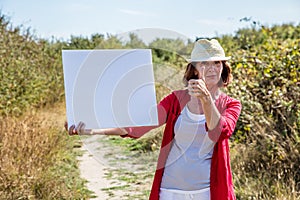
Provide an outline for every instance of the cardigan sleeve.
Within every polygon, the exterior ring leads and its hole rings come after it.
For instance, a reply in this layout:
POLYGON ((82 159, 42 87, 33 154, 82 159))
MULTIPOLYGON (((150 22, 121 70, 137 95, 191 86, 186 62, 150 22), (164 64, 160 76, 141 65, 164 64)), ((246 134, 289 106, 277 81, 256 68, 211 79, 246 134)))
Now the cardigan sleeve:
POLYGON ((169 111, 170 113, 170 108, 175 97, 173 93, 170 94, 161 100, 157 106, 158 120, 158 125, 154 126, 149 126, 131 127, 125 127, 126 132, 129 133, 120 137, 123 137, 139 138, 149 131, 162 125, 165 124, 168 116, 169 111))
POLYGON ((225 102, 219 104, 218 109, 221 115, 220 118, 219 122, 216 127, 212 130, 208 131, 209 138, 213 141, 216 142, 219 140, 228 139, 232 134, 234 130, 242 108, 240 101, 237 100, 232 98, 227 97, 225 101, 225 102))

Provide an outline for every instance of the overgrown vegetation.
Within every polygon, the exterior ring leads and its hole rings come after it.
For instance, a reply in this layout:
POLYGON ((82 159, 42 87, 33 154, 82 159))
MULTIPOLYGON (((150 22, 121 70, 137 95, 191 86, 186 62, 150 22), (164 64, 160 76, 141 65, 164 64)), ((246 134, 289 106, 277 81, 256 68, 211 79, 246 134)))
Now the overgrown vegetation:
POLYGON ((269 28, 263 27, 241 30, 232 38, 224 38, 223 42, 226 47, 228 52, 232 52, 234 75, 235 79, 232 85, 228 88, 228 92, 242 101, 243 106, 243 110, 233 139, 234 159, 232 163, 238 197, 242 199, 295 199, 299 198, 300 183, 300 172, 299 168, 300 162, 299 152, 300 148, 300 139, 299 135, 300 127, 300 54, 299 50, 300 42, 299 34, 300 26, 284 25, 269 28))
MULTIPOLYGON (((72 148, 64 143, 70 139, 64 136, 54 127, 45 129, 40 120, 31 115, 24 117, 22 113, 31 108, 39 108, 61 101, 64 95, 63 86, 61 59, 61 49, 126 48, 152 48, 156 82, 157 96, 158 101, 172 89, 179 89, 183 86, 181 82, 181 75, 186 63, 183 56, 189 55, 192 47, 191 40, 186 44, 179 40, 158 39, 147 45, 135 35, 130 35, 130 41, 122 42, 117 36, 96 34, 88 38, 71 36, 69 41, 48 41, 34 38, 28 30, 11 26, 5 16, 0 16, 0 65, 1 69, 0 96, 1 130, 0 137, 1 175, 0 195, 8 195, 8 197, 29 198, 51 197, 67 198, 71 193, 76 197, 84 198, 87 192, 73 192, 84 184, 74 187, 70 177, 57 177, 57 173, 71 172, 76 166, 73 157, 64 158, 60 151, 72 148), (60 161, 72 167, 61 171, 54 166, 60 161), (71 184, 61 185, 65 180, 69 180, 71 184)), ((252 27, 238 30, 234 35, 225 35, 218 38, 227 53, 232 57, 231 62, 234 78, 232 84, 224 90, 231 96, 241 100, 243 109, 234 134, 231 140, 233 174, 238 199, 298 199, 300 195, 300 159, 299 155, 300 147, 300 138, 299 134, 300 124, 300 50, 300 25, 287 24, 265 27, 255 23, 252 27)), ((151 151, 158 149, 160 144, 161 134, 150 134, 150 136, 127 144, 132 150, 151 151)))
POLYGON ((63 80, 60 55, 60 47, 59 43, 51 44, 48 42, 41 39, 35 39, 33 35, 31 35, 30 29, 22 30, 25 28, 19 27, 12 27, 6 17, 2 15, 0 18, 0 44, 1 48, 0 53, 0 64, 1 68, 0 75, 1 79, 0 86, 0 115, 11 115, 18 116, 25 110, 34 107, 39 107, 63 99, 63 80))
POLYGON ((23 30, 19 27, 11 27, 5 16, 0 16, 0 76, 1 74, 0 89, 0 199, 88 199, 91 194, 84 186, 85 181, 80 178, 77 166, 77 160, 78 152, 73 151, 73 147, 77 142, 75 138, 71 138, 61 131, 62 126, 57 128, 57 123, 49 123, 48 119, 54 113, 49 111, 47 115, 42 117, 40 112, 31 112, 39 108, 45 107, 47 104, 49 108, 57 106, 56 102, 61 101, 63 97, 63 85, 59 43, 55 43, 51 44, 46 41, 36 39, 31 35, 29 30, 23 30))
POLYGON ((76 158, 79 154, 72 151, 75 141, 62 132, 62 130, 49 124, 45 119, 36 114, 28 114, 20 118, 1 118, 0 127, 0 158, 1 162, 0 171, 0 199, 81 199, 90 197, 90 192, 84 186, 85 182, 79 178, 80 174, 77 168, 77 163, 76 158))

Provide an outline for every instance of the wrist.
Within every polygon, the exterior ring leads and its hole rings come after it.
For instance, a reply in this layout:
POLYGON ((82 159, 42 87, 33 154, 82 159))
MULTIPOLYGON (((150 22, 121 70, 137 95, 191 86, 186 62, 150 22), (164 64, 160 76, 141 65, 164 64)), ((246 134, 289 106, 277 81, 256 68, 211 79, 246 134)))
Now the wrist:
POLYGON ((82 131, 82 135, 92 135, 93 133, 93 129, 85 129, 82 131))
POLYGON ((91 129, 90 135, 105 135, 105 130, 103 129, 91 129))

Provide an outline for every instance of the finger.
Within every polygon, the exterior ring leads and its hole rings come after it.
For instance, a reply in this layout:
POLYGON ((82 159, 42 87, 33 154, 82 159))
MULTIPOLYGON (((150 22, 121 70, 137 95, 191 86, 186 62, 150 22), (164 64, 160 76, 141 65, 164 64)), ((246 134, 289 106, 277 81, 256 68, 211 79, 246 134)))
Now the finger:
POLYGON ((189 81, 188 87, 189 95, 197 97, 198 96, 207 95, 207 91, 205 82, 201 79, 195 80, 192 79, 190 80, 189 81))
POLYGON ((203 68, 205 67, 201 68, 201 78, 205 83, 205 73, 204 75, 205 71, 205 68, 203 68))
POLYGON ((79 122, 76 129, 79 130, 80 130, 82 126, 82 122, 79 122))
POLYGON ((207 86, 205 82, 205 78, 204 73, 200 80, 198 80, 198 84, 197 85, 198 88, 201 92, 203 94, 206 96, 210 95, 209 94, 209 90, 208 92, 207 86))
POLYGON ((78 130, 80 134, 84 134, 85 132, 85 128, 86 126, 84 122, 80 121, 78 125, 78 130))
POLYGON ((68 131, 68 123, 67 120, 64 124, 65 130, 68 131))
POLYGON ((198 86, 198 90, 200 94, 204 94, 206 97, 208 95, 208 91, 205 84, 203 83, 204 84, 199 84, 198 86))
POLYGON ((74 132, 75 126, 76 125, 72 125, 69 129, 68 133, 70 134, 68 135, 74 135, 75 131, 74 132))
POLYGON ((188 91, 189 95, 193 95, 194 94, 194 90, 192 86, 189 85, 188 87, 188 91))
POLYGON ((188 91, 190 92, 188 93, 192 96, 198 97, 197 96, 201 95, 201 91, 197 89, 192 89, 188 91))
POLYGON ((188 89, 191 90, 193 90, 198 86, 194 85, 188 85, 188 89))
POLYGON ((189 84, 188 87, 188 91, 191 92, 194 90, 194 86, 189 84))
POLYGON ((189 82, 189 84, 193 85, 197 84, 197 80, 195 79, 190 79, 189 82))
POLYGON ((80 134, 82 134, 82 126, 83 126, 82 122, 79 122, 76 128, 77 132, 80 134))
POLYGON ((206 93, 207 87, 205 81, 204 75, 199 78, 201 79, 194 80, 190 80, 188 86, 189 87, 192 89, 197 90, 199 90, 203 92, 204 93, 206 93))
POLYGON ((203 95, 207 96, 207 92, 208 92, 205 86, 202 85, 204 84, 199 84, 195 86, 190 89, 191 90, 191 94, 193 94, 193 96, 203 96, 203 95))
POLYGON ((83 123, 81 123, 80 132, 82 134, 84 134, 85 130, 85 124, 83 123))
POLYGON ((197 96, 198 92, 198 90, 193 88, 191 88, 188 90, 190 95, 193 96, 197 96))
POLYGON ((194 81, 192 82, 188 85, 188 88, 191 90, 197 90, 199 87, 199 83, 195 81, 194 81))
POLYGON ((73 130, 75 126, 73 125, 71 126, 70 127, 68 130, 69 135, 72 135, 73 130))

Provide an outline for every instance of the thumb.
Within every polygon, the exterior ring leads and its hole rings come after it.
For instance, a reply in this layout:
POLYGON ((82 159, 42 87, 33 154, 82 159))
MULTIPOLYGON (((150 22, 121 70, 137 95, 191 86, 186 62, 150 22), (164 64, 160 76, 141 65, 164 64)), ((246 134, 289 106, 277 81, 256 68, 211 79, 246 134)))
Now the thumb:
POLYGON ((65 130, 68 131, 68 123, 67 120, 64 124, 65 130))
POLYGON ((201 75, 200 79, 202 79, 205 83, 205 73, 204 75, 205 71, 205 67, 202 67, 201 70, 201 75))

